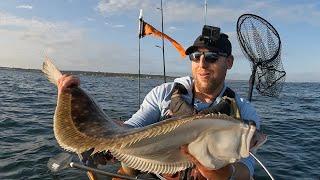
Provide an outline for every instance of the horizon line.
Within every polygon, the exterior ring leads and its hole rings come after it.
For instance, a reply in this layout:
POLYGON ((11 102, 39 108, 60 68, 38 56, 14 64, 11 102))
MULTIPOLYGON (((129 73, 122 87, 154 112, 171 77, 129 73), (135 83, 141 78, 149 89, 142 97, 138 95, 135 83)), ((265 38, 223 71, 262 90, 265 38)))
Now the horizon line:
MULTIPOLYGON (((124 72, 110 72, 98 71, 94 71, 74 70, 60 70, 63 72, 73 72, 77 74, 80 73, 102 74, 107 74, 110 76, 137 76, 140 75, 136 73, 124 72)), ((320 81, 320 80, 316 81, 317 80, 303 80, 295 79, 291 79, 284 82, 291 83, 319 83, 320 81)), ((27 71, 40 71, 41 73, 41 69, 28 68, 12 67, 0 66, 0 69, 13 69, 27 71)), ((144 78, 149 76, 158 77, 163 77, 163 75, 159 74, 151 74, 153 73, 148 74, 144 73, 145 74, 139 74, 144 78)), ((238 79, 232 78, 226 79, 228 81, 249 81, 249 78, 247 79, 242 78, 238 79)), ((237 74, 239 74, 242 76, 249 76, 250 78, 250 74, 248 73, 230 73, 229 76, 233 76, 237 74)), ((166 77, 173 78, 177 78, 182 76, 180 75, 166 75, 166 77)), ((294 73, 297 74, 304 74, 302 73, 294 73)))

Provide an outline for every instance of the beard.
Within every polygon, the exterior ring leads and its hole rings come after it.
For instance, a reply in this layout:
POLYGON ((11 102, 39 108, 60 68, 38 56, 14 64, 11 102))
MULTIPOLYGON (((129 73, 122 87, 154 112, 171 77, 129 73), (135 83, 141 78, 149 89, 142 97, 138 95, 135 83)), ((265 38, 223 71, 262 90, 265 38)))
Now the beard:
POLYGON ((199 81, 195 76, 194 80, 195 86, 199 91, 207 94, 211 94, 217 91, 217 89, 219 89, 221 85, 221 83, 216 81, 217 80, 208 79, 208 81, 202 82, 204 81, 199 81))
POLYGON ((227 69, 226 65, 219 63, 221 64, 216 65, 216 66, 202 67, 194 65, 192 68, 192 76, 194 80, 194 85, 196 90, 200 91, 200 93, 211 94, 215 95, 219 93, 222 89, 224 85, 225 77, 226 77, 227 69))

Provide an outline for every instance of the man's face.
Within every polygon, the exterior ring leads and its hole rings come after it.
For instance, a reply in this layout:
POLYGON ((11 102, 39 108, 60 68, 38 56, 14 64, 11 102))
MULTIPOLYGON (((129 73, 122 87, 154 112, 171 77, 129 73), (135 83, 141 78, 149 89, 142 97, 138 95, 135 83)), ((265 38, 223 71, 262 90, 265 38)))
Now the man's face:
MULTIPOLYGON (((195 86, 196 90, 197 90, 204 93, 212 93, 216 90, 222 87, 225 79, 226 74, 228 69, 232 69, 231 68, 233 64, 233 57, 231 56, 227 57, 219 56, 217 60, 214 62, 210 62, 206 61, 204 55, 200 55, 199 61, 195 62, 196 61, 192 61, 192 74, 195 82, 195 86)), ((200 48, 202 49, 198 49, 198 52, 209 52, 208 49, 200 48)))

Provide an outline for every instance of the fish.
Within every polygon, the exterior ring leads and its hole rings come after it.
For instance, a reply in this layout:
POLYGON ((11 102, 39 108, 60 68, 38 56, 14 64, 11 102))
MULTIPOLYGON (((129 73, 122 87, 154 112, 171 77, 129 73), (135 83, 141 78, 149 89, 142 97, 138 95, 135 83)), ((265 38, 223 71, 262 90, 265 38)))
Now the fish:
MULTIPOLYGON (((187 145, 189 153, 195 157, 200 163, 209 169, 218 169, 227 165, 238 161, 242 158, 248 157, 250 149, 260 146, 260 143, 250 141, 261 136, 256 129, 255 123, 248 121, 244 121, 222 114, 190 115, 170 118, 148 126, 136 128, 120 125, 117 121, 110 118, 102 109, 92 96, 79 86, 74 86, 58 94, 57 99, 57 103, 53 119, 53 123, 54 135, 59 145, 67 151, 80 154, 93 148, 95 153, 109 151, 118 160, 130 167, 141 171, 159 174, 173 174, 179 171, 184 170, 194 165, 180 150, 181 145, 187 145)), ((42 71, 51 83, 58 85, 58 79, 62 77, 62 74, 56 67, 49 58, 44 61, 42 71)))

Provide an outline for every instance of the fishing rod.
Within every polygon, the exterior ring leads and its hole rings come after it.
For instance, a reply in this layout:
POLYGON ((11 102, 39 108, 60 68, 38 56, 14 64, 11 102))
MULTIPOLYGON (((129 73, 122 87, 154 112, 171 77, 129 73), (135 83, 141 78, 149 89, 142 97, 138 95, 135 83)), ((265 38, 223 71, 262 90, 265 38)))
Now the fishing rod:
POLYGON ((61 153, 49 159, 47 166, 50 170, 51 172, 55 173, 60 172, 60 171, 71 167, 74 168, 81 170, 83 170, 89 172, 93 172, 102 175, 110 177, 114 177, 123 179, 132 180, 136 180, 139 178, 134 177, 117 174, 100 170, 99 169, 86 166, 80 164, 72 161, 72 155, 68 153, 61 153))
POLYGON ((251 152, 248 153, 260 164, 260 165, 265 171, 269 176, 271 179, 272 180, 274 180, 274 177, 272 175, 268 170, 258 158, 251 152))
MULTIPOLYGON (((90 180, 97 180, 96 174, 94 174, 94 172, 90 170, 86 170, 88 171, 86 173, 89 179, 90 180)), ((79 158, 81 162, 83 158, 82 154, 78 154, 78 158, 79 158)), ((58 163, 55 163, 56 166, 58 163)), ((65 162, 64 160, 63 162, 65 162)), ((65 167, 64 165, 63 167, 65 167)))
POLYGON ((163 73, 164 83, 166 83, 166 73, 165 64, 165 60, 164 45, 164 35, 163 37, 164 31, 164 27, 163 12, 163 5, 162 0, 161 1, 161 7, 156 9, 159 9, 161 12, 161 27, 162 37, 161 35, 162 41, 162 48, 161 46, 162 51, 163 67, 163 73))

